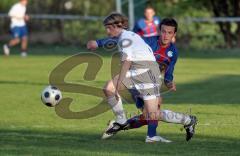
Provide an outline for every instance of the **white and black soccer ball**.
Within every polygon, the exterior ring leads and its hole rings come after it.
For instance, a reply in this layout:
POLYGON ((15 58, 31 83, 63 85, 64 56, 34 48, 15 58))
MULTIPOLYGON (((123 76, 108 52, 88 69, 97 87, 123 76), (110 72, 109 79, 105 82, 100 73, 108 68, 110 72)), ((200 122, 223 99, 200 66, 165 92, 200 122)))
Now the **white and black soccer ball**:
POLYGON ((52 107, 56 106, 60 101, 62 99, 62 95, 60 90, 57 88, 53 86, 48 86, 42 91, 41 98, 42 102, 47 106, 52 107))

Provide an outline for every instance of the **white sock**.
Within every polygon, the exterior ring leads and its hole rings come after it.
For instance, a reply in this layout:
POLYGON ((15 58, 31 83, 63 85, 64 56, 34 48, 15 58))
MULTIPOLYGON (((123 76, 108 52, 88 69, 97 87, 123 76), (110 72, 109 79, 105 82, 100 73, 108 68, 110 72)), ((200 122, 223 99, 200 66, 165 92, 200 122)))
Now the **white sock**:
POLYGON ((161 121, 162 121, 170 123, 173 123, 186 125, 190 124, 191 120, 190 116, 185 114, 179 113, 174 112, 169 110, 162 110, 160 111, 161 121))
POLYGON ((120 97, 118 102, 115 97, 116 96, 108 98, 108 103, 112 109, 112 110, 116 117, 116 122, 121 123, 119 124, 123 124, 126 123, 127 119, 124 111, 122 101, 120 97))

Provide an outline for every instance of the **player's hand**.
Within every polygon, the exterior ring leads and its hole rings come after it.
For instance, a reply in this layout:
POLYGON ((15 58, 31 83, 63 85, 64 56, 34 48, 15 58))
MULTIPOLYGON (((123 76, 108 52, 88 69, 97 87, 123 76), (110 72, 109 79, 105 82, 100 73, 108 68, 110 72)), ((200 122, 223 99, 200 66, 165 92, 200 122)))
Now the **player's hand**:
POLYGON ((95 40, 91 40, 89 41, 88 41, 87 45, 87 49, 92 50, 96 50, 98 47, 97 42, 95 40))
POLYGON ((30 16, 29 15, 25 15, 24 18, 25 21, 29 21, 30 20, 30 16))
POLYGON ((166 84, 167 88, 171 91, 176 91, 176 86, 174 82, 171 82, 166 84))

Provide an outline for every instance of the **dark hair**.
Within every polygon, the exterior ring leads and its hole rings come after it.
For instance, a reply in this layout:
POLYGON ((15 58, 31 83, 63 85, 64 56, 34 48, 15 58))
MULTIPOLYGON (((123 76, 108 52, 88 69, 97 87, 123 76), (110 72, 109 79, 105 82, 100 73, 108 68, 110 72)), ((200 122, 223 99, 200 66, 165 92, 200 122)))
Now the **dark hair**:
POLYGON ((109 25, 113 25, 119 27, 119 28, 128 29, 128 18, 125 16, 119 13, 112 13, 106 17, 103 22, 104 26, 109 25))
POLYGON ((151 6, 146 6, 148 7, 145 7, 144 11, 149 10, 147 9, 151 9, 155 11, 155 8, 151 6))
POLYGON ((161 26, 163 25, 175 27, 175 32, 177 32, 178 28, 178 24, 175 19, 171 18, 164 18, 161 22, 159 26, 159 30, 161 30, 161 26))

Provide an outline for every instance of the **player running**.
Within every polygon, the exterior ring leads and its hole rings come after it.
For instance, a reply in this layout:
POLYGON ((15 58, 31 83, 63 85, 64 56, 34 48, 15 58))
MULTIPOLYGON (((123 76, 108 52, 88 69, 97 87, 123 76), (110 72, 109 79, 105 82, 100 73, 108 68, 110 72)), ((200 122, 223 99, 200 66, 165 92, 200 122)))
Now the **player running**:
POLYGON ((20 0, 19 2, 14 5, 13 5, 8 14, 10 16, 11 20, 11 31, 13 39, 9 41, 9 43, 4 45, 3 48, 4 55, 8 56, 9 54, 10 56, 10 48, 20 43, 21 40, 21 55, 22 57, 26 57, 27 55, 28 37, 28 32, 26 24, 26 21, 30 20, 28 15, 26 15, 26 7, 28 3, 28 0, 20 0))
POLYGON ((124 16, 118 13, 113 13, 106 17, 103 23, 106 29, 108 36, 113 37, 118 37, 119 50, 121 53, 121 61, 122 61, 120 73, 114 78, 106 83, 104 90, 107 100, 113 111, 116 116, 116 122, 123 127, 128 125, 127 120, 125 113, 123 109, 122 102, 119 92, 120 90, 129 89, 134 89, 139 95, 142 99, 144 104, 144 115, 147 121, 148 128, 147 132, 146 143, 152 140, 157 141, 161 141, 162 138, 156 134, 156 130, 158 125, 158 107, 160 84, 160 71, 158 65, 151 49, 138 34, 127 30, 128 26, 128 19, 124 16))
MULTIPOLYGON (((167 87, 171 90, 176 91, 176 87, 173 81, 173 75, 174 67, 176 63, 178 55, 177 50, 175 46, 171 41, 176 36, 177 28, 177 22, 173 19, 163 19, 160 25, 160 36, 148 38, 144 38, 146 42, 150 45, 154 52, 154 54, 161 70, 164 74, 164 82, 167 87)), ((183 124, 186 131, 186 140, 189 141, 194 134, 197 121, 196 117, 194 116, 187 115, 166 110, 162 110, 160 113, 160 120, 171 123, 183 124)), ((142 126, 147 124, 147 121, 142 114, 132 118, 128 120, 128 126, 123 127, 117 122, 111 121, 103 137, 108 138, 112 136, 121 130, 131 129, 134 128, 138 128, 142 126)), ((138 94, 132 90, 131 92, 133 95, 135 101, 138 108, 143 109, 143 104, 142 99, 138 97, 138 94)), ((102 40, 97 40, 98 46, 101 47, 106 43, 106 39, 102 40)), ((91 44, 88 44, 88 48, 91 49, 91 44)), ((162 101, 160 98, 159 105, 160 105, 162 101)), ((93 47, 94 50, 97 47, 93 47)), ((113 38, 116 39, 118 38, 113 38)))

